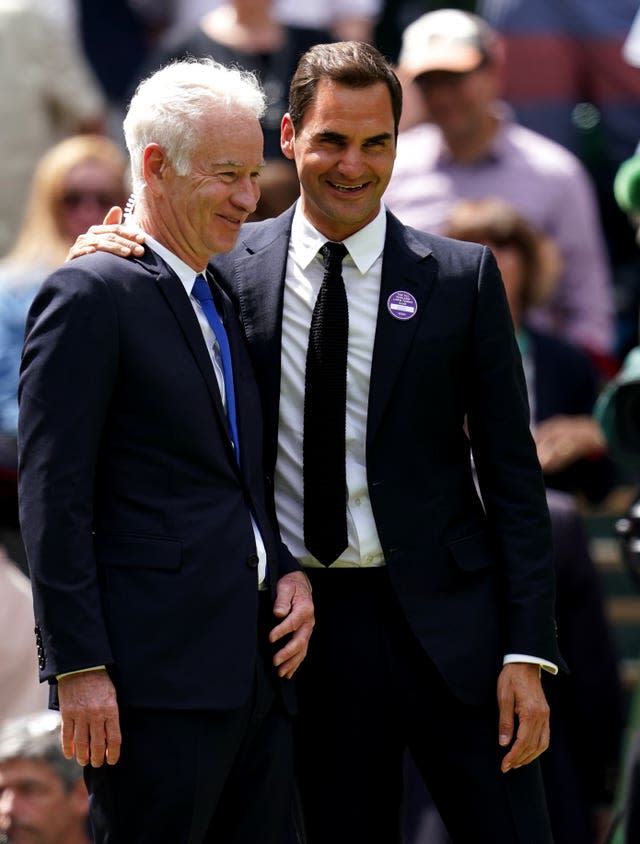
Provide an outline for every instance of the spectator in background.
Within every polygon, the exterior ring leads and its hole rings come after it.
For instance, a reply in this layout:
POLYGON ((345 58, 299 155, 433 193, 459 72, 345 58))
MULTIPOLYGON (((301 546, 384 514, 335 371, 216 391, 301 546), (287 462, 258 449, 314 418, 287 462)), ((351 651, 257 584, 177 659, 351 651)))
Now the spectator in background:
MULTIPOLYGON (((330 32, 332 37, 337 40, 373 40, 376 21, 382 9, 383 4, 382 0, 351 0, 347 3, 340 0, 276 0, 274 8, 275 16, 286 25, 330 32)), ((192 27, 208 12, 223 0, 182 0, 175 5, 173 24, 177 30, 192 27)))
POLYGON ((613 464, 606 454, 604 433, 592 413, 599 387, 596 374, 587 354, 559 339, 528 327, 526 316, 529 305, 548 297, 559 267, 553 244, 539 235, 513 208, 499 200, 464 200, 454 208, 446 232, 450 236, 487 245, 494 251, 501 272, 522 355, 532 417, 532 428, 544 474, 554 540, 559 647, 571 671, 546 687, 551 710, 552 741, 542 766, 555 844, 596 844, 608 820, 607 809, 612 802, 618 756, 624 722, 622 698, 615 651, 605 615, 601 583, 590 555, 586 530, 571 493, 579 493, 596 503, 610 491, 614 480, 613 464), (584 735, 592 736, 586 749, 584 735))
POLYGON ((531 308, 542 303, 552 294, 560 269, 559 257, 553 243, 542 236, 509 204, 497 199, 462 200, 453 207, 445 232, 449 237, 488 245, 495 254, 502 276, 524 366, 534 436, 547 487, 573 493, 581 493, 592 502, 600 501, 612 489, 614 468, 605 453, 605 439, 598 423, 591 416, 599 388, 597 374, 587 354, 582 350, 550 334, 531 328, 526 318, 531 308))
POLYGON ((418 92, 431 122, 424 121, 400 133, 394 175, 385 195, 385 202, 405 223, 427 231, 443 232, 454 204, 461 199, 499 195, 559 246, 563 269, 555 294, 545 306, 529 313, 532 323, 588 350, 607 373, 614 344, 614 314, 613 291, 593 188, 580 162, 563 147, 513 122, 500 96, 504 60, 495 33, 478 17, 458 10, 444 9, 426 14, 406 28, 398 66, 409 91, 418 92))
POLYGON ((572 150, 577 155, 582 154, 581 129, 575 107, 584 102, 595 104, 599 112, 605 147, 612 160, 620 163, 632 154, 640 134, 640 73, 625 60, 623 48, 638 8, 638 0, 482 0, 478 0, 476 12, 501 34, 507 71, 504 82, 504 96, 513 106, 522 123, 572 150))
POLYGON ((383 4, 382 0, 349 0, 348 4, 340 0, 305 0, 304 4, 296 0, 276 0, 276 14, 283 21, 291 25, 312 27, 318 30, 329 30, 334 40, 350 40, 373 41, 376 21, 382 9, 383 4))
POLYGON ((121 126, 129 96, 140 75, 140 69, 149 53, 170 23, 174 0, 76 0, 79 36, 86 56, 104 92, 109 104, 109 134, 124 146, 121 126))
MULTIPOLYGON (((611 805, 624 718, 615 651, 605 614, 602 588, 590 554, 587 533, 571 492, 579 492, 596 501, 609 491, 613 478, 612 465, 604 453, 604 438, 599 425, 590 415, 597 395, 597 379, 591 362, 585 352, 549 335, 529 328, 526 321, 527 308, 551 294, 560 266, 555 246, 540 234, 506 202, 494 199, 460 201, 453 209, 445 232, 448 236, 489 246, 498 261, 523 360, 535 439, 545 479, 553 536, 557 594, 558 643, 570 670, 545 687, 551 710, 551 744, 542 759, 542 770, 555 844, 595 844, 608 820, 606 809, 611 805), (584 735, 592 737, 585 746, 584 735)), ((431 808, 419 813, 420 788, 414 768, 407 763, 408 793, 412 802, 407 811, 406 844, 449 844, 449 839, 431 808)))
POLYGON ((0 723, 6 719, 46 709, 48 700, 47 688, 39 683, 37 659, 33 647, 33 605, 29 580, 13 563, 7 556, 4 550, 0 547, 0 723))
POLYGON ((18 371, 27 312, 38 287, 47 275, 64 262, 67 251, 77 236, 93 223, 100 222, 111 206, 123 204, 128 192, 128 166, 126 156, 119 146, 105 136, 81 134, 62 140, 45 153, 36 167, 23 223, 13 248, 0 263, 0 539, 18 565, 26 571, 26 562, 18 531, 16 479, 16 448, 18 371))
POLYGON ((87 827, 88 809, 88 797, 82 777, 82 768, 73 760, 64 759, 61 747, 59 716, 52 711, 7 721, 0 725, 0 831, 11 844, 27 844, 88 844, 91 840, 87 827))
MULTIPOLYGON (((264 153, 267 162, 273 160, 286 161, 280 150, 280 121, 286 110, 289 84, 300 56, 313 44, 331 40, 328 32, 312 28, 284 25, 274 15, 272 0, 230 0, 219 5, 214 4, 192 29, 172 34, 150 53, 148 60, 142 68, 141 75, 145 77, 170 61, 190 57, 211 57, 224 64, 238 66, 257 75, 267 95, 267 110, 261 122, 265 140, 264 153)), ((295 180, 295 169, 291 163, 290 167, 295 180)))
POLYGON ((636 324, 640 298, 640 254, 634 241, 633 230, 613 198, 612 183, 619 165, 632 155, 640 134, 640 72, 632 39, 628 39, 639 5, 636 0, 478 0, 477 11, 501 36, 505 51, 504 95, 523 125, 565 146, 580 158, 594 180, 601 212, 601 218, 612 264, 618 311, 617 352, 619 356, 636 343, 636 324))
POLYGON ((67 31, 57 26, 46 14, 26 0, 0 4, 0 151, 2 190, 0 194, 0 254, 5 253, 14 242, 22 217, 31 178, 39 158, 54 142, 67 135, 83 131, 104 131, 105 101, 99 86, 75 41, 67 31))

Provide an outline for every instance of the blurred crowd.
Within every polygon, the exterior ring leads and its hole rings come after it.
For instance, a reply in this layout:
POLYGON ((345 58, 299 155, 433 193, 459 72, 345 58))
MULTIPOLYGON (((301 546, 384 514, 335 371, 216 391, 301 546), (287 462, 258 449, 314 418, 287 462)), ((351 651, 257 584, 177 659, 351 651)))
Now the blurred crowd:
MULTIPOLYGON (((57 725, 37 719, 48 703, 38 678, 27 562, 21 545, 16 502, 16 442, 18 369, 26 314, 40 282, 64 260, 72 243, 114 205, 124 207, 131 190, 121 130, 125 107, 139 80, 173 58, 209 55, 256 72, 266 89, 269 104, 263 120, 266 164, 256 218, 275 216, 291 204, 298 192, 295 168, 279 151, 279 124, 287 105, 288 84, 300 54, 314 43, 355 39, 373 42, 396 65, 406 99, 393 177, 383 202, 407 225, 490 246, 502 274, 523 361, 531 411, 531 425, 548 488, 557 559, 559 639, 570 672, 547 686, 552 712, 552 744, 543 761, 556 844, 597 844, 604 840, 618 781, 625 714, 614 646, 583 517, 585 510, 602 505, 618 486, 639 481, 613 450, 593 408, 638 342, 640 303, 640 252, 636 229, 640 213, 640 17, 637 0, 481 0, 447 4, 417 0, 5 0, 0 6, 0 382, 0 722, 30 733, 23 716, 33 715, 31 735, 50 737, 57 725)), ((0 835, 16 841, 29 804, 11 778, 20 765, 44 765, 22 741, 14 755, 5 753, 6 735, 0 732, 0 835)), ((407 759, 406 844, 443 844, 447 839, 407 759)), ((83 794, 66 778, 53 812, 72 816, 78 842, 87 840, 83 794)), ((68 827, 45 839, 52 844, 75 841, 68 827)))

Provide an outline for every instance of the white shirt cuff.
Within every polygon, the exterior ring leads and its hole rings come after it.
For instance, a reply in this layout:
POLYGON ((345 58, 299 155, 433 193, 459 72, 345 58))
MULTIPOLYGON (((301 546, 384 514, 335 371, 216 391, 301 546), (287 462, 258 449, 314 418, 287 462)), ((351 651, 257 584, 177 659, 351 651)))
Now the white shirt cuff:
POLYGON ((503 660, 503 665, 511 663, 528 663, 537 664, 542 669, 554 675, 558 674, 558 666, 550 662, 533 656, 521 654, 507 654, 503 660))

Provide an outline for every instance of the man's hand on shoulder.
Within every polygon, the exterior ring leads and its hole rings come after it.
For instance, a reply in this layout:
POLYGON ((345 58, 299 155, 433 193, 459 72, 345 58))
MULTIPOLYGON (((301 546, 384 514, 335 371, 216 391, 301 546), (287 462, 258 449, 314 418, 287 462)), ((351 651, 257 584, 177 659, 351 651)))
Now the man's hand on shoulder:
POLYGON ((274 664, 278 669, 279 676, 287 679, 291 678, 306 656, 309 641, 315 621, 311 589, 308 579, 302 571, 286 573, 278 582, 276 598, 273 609, 275 618, 284 619, 271 632, 269 638, 272 643, 290 634, 290 638, 286 645, 274 655, 274 664))
POLYGON ((82 255, 100 251, 108 252, 125 257, 144 254, 144 236, 138 231, 122 224, 123 211, 119 206, 113 206, 105 217, 102 225, 92 225, 85 234, 79 235, 67 254, 65 261, 69 261, 82 255))
POLYGON ((513 740, 513 744, 502 760, 501 769, 505 772, 529 763, 547 749, 550 739, 549 716, 549 707, 542 688, 539 665, 532 663, 514 663, 505 664, 499 676, 497 693, 499 709, 499 745, 506 748, 513 740))
POLYGON ((114 685, 104 668, 65 675, 58 680, 59 705, 62 718, 62 747, 64 755, 68 758, 75 756, 78 762, 83 766, 89 763, 94 767, 99 767, 106 761, 110 766, 117 762, 120 754, 121 738, 117 700, 114 685))

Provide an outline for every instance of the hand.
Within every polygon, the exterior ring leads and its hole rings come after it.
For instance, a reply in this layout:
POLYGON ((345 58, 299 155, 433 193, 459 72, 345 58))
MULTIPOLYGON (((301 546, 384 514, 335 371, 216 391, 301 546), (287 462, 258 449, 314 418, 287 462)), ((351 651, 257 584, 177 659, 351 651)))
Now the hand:
POLYGON ((499 744, 503 747, 508 746, 514 737, 514 714, 518 719, 517 731, 513 745, 502 761, 501 770, 505 773, 509 770, 529 763, 547 749, 550 740, 549 717, 549 708, 542 687, 540 676, 540 667, 536 664, 522 663, 510 663, 504 666, 499 676, 497 693, 499 709, 499 744))
POLYGON ((564 469, 576 461, 586 457, 603 454, 605 450, 605 438, 597 421, 588 415, 565 416, 559 415, 542 421, 535 428, 533 434, 537 449, 539 461, 543 471, 553 473, 564 469))
POLYGON ((275 654, 273 661, 280 677, 290 679, 306 656, 309 640, 315 623, 311 589, 308 579, 302 571, 296 571, 283 576, 278 582, 273 612, 276 617, 284 620, 270 631, 269 641, 274 643, 288 634, 292 634, 288 643, 275 654))
POLYGON ((125 257, 133 255, 142 255, 144 251, 144 235, 132 228, 128 228, 121 224, 123 213, 121 207, 113 206, 106 215, 102 225, 92 225, 86 233, 79 235, 67 254, 66 262, 82 255, 100 251, 108 252, 125 257))
POLYGON ((105 761, 110 765, 117 763, 120 753, 121 737, 115 689, 105 669, 97 669, 68 675, 58 679, 58 693, 60 710, 62 718, 62 749, 66 758, 71 758, 75 755, 78 762, 84 766, 90 762, 93 767, 100 767, 105 761))

